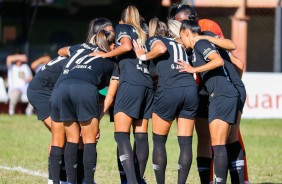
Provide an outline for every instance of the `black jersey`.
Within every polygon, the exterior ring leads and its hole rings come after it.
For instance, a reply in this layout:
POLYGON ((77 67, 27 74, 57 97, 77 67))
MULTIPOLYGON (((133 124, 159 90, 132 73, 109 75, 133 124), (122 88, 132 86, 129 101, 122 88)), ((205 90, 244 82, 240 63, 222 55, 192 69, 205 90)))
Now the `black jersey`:
MULTIPOLYGON (((236 85, 244 86, 244 85, 243 81, 242 81, 240 76, 235 67, 232 63, 230 59, 230 55, 231 53, 227 51, 226 50, 219 47, 216 47, 219 53, 224 60, 226 69, 228 73, 233 84, 236 85)), ((220 38, 219 37, 219 36, 209 31, 203 31, 205 32, 201 32, 205 35, 216 37, 220 38)))
POLYGON ((60 56, 52 60, 43 66, 42 67, 36 74, 32 80, 29 84, 29 88, 37 90, 42 90, 40 89, 46 90, 50 90, 50 91, 54 88, 55 84, 57 81, 63 70, 65 64, 68 59, 65 57, 60 56))
POLYGON ((166 47, 167 48, 167 52, 161 56, 154 59, 153 60, 154 64, 156 65, 158 76, 158 86, 160 86, 166 88, 171 88, 183 86, 187 86, 191 85, 196 86, 196 83, 193 77, 193 75, 186 72, 179 72, 179 67, 181 66, 176 63, 180 59, 186 62, 188 62, 188 57, 185 50, 183 46, 174 40, 170 38, 159 36, 153 36, 155 37, 150 37, 146 42, 146 47, 149 52, 156 41, 162 41, 166 47))
MULTIPOLYGON (((238 96, 238 93, 230 79, 230 78, 226 70, 225 66, 222 66, 208 71, 202 72, 200 73, 201 81, 201 86, 204 87, 207 92, 212 96, 217 96, 222 95, 231 97, 236 96, 238 96)), ((209 62, 208 58, 211 53, 218 52, 213 44, 206 40, 200 40, 195 43, 193 51, 192 65, 195 67, 201 66, 209 62)))
MULTIPOLYGON (((119 56, 118 55, 118 59, 120 75, 119 79, 120 83, 124 82, 124 81, 129 83, 133 85, 138 85, 145 86, 151 88, 153 88, 153 84, 149 71, 149 65, 148 61, 143 61, 143 62, 138 60, 135 53, 133 49, 132 50, 126 53, 119 56)), ((139 39, 136 30, 133 26, 125 24, 118 24, 116 28, 116 47, 118 47, 121 45, 120 41, 123 37, 127 37, 131 39, 131 41, 139 39)))
POLYGON ((60 82, 64 80, 73 79, 78 79, 86 81, 98 87, 98 89, 101 89, 108 85, 110 79, 112 75, 114 68, 114 62, 110 61, 109 59, 98 57, 89 56, 90 53, 94 51, 98 50, 98 47, 88 43, 84 43, 79 46, 75 46, 76 50, 73 51, 69 57, 65 67, 63 73, 60 77, 57 84, 59 85, 60 82))

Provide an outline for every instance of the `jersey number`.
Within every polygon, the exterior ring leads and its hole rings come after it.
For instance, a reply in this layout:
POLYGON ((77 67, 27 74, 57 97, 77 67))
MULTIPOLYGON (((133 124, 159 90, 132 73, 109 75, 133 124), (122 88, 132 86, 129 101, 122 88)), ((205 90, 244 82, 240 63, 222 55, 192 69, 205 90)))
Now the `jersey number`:
POLYGON ((70 68, 68 67, 76 60, 75 64, 76 63, 77 64, 81 64, 87 57, 91 57, 82 64, 87 64, 94 60, 94 59, 98 58, 98 56, 92 57, 88 55, 86 55, 80 56, 82 52, 83 53, 86 50, 84 49, 78 49, 75 54, 76 55, 73 55, 69 61, 66 66, 66 68, 70 68))
POLYGON ((179 61, 177 60, 182 60, 186 62, 187 62, 188 58, 187 55, 184 50, 182 46, 181 45, 171 41, 168 43, 173 47, 174 57, 174 61, 175 63, 179 61))

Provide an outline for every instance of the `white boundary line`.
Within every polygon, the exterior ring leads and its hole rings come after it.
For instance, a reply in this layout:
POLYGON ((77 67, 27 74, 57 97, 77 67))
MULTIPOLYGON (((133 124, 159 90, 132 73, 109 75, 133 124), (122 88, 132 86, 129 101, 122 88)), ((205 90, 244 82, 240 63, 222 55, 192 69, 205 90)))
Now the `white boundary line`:
POLYGON ((48 174, 46 173, 41 172, 37 171, 29 170, 24 168, 20 166, 14 167, 0 166, 0 169, 13 171, 17 171, 23 173, 34 176, 40 176, 38 177, 48 178, 48 174))

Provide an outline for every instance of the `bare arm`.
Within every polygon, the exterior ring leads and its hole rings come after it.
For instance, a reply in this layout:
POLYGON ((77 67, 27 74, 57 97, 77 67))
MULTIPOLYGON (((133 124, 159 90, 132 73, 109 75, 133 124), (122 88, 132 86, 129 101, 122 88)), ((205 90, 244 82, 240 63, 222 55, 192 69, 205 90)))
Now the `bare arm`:
POLYGON ((215 52, 212 52, 208 57, 208 59, 211 61, 201 66, 197 67, 192 67, 190 64, 183 61, 177 62, 177 64, 181 65, 180 72, 197 73, 203 72, 206 71, 212 70, 219 67, 224 65, 224 61, 220 56, 220 55, 215 52))
POLYGON ((132 50, 133 46, 132 47, 131 39, 127 37, 122 37, 120 41, 121 45, 113 50, 109 52, 106 53, 102 52, 93 52, 89 55, 94 56, 99 56, 104 58, 108 58, 118 56, 128 52, 131 50, 132 50))
POLYGON ((245 66, 245 65, 241 60, 234 56, 235 55, 230 54, 230 58, 232 63, 235 67, 237 71, 241 78, 242 78, 243 73, 245 66))
POLYGON ((68 57, 69 55, 68 51, 69 47, 64 47, 58 50, 58 55, 68 57))
POLYGON ((114 101, 114 97, 115 97, 118 86, 119 81, 117 80, 111 80, 108 90, 106 97, 104 101, 103 109, 101 111, 100 116, 100 120, 108 110, 113 102, 114 101))
POLYGON ((31 67, 32 70, 36 70, 36 69, 40 64, 44 64, 48 63, 51 59, 50 56, 46 55, 47 56, 43 56, 39 58, 32 62, 31 67))
POLYGON ((160 40, 155 41, 150 51, 151 52, 149 52, 145 54, 145 50, 143 48, 140 43, 139 43, 134 40, 133 42, 134 48, 136 54, 139 59, 143 59, 139 57, 141 57, 141 55, 145 55, 146 60, 148 60, 153 59, 162 55, 167 51, 167 49, 163 42, 160 40))
POLYGON ((194 38, 197 40, 201 39, 205 39, 217 46, 230 51, 233 50, 235 50, 237 47, 235 43, 231 40, 229 39, 221 38, 205 35, 200 35, 194 38))
POLYGON ((27 62, 27 56, 24 54, 14 54, 16 55, 11 55, 7 56, 6 63, 8 65, 10 65, 14 62, 18 60, 21 60, 23 62, 27 62))

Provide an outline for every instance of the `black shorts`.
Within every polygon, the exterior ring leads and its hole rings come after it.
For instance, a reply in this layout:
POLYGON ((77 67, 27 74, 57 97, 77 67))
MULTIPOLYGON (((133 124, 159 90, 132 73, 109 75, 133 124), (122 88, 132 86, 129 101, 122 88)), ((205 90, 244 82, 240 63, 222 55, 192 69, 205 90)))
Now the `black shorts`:
POLYGON ((196 115, 196 111, 198 106, 198 91, 196 86, 188 86, 184 87, 170 88, 165 88, 159 87, 157 90, 155 94, 153 108, 153 112, 155 113, 164 120, 169 121, 173 121, 176 117, 190 119, 195 119, 196 115))
POLYGON ((199 95, 199 104, 197 109, 197 113, 196 117, 199 118, 201 118, 208 119, 209 113, 208 114, 209 102, 209 96, 207 95, 199 95))
POLYGON ((238 111, 239 101, 239 97, 238 97, 216 96, 218 97, 214 97, 209 103, 209 116, 208 120, 210 124, 214 119, 219 119, 224 121, 232 125, 236 124, 237 120, 238 111))
POLYGON ((94 85, 85 81, 81 80, 70 79, 61 82, 58 88, 54 89, 52 94, 51 101, 51 107, 52 109, 51 114, 51 118, 55 121, 77 121, 81 122, 91 120, 89 119, 95 118, 99 119, 100 114, 99 103, 99 95, 98 88, 94 85))
POLYGON ((126 82, 122 82, 118 87, 118 88, 116 96, 114 110, 114 114, 117 114, 118 112, 122 112, 135 119, 147 119, 151 118, 152 114, 153 94, 153 89, 143 86, 138 86, 132 85, 126 82))
POLYGON ((51 91, 47 90, 36 90, 29 88, 27 90, 27 94, 28 100, 33 107, 37 115, 38 120, 42 120, 42 121, 49 117, 51 113, 51 100, 50 102, 51 95, 51 91))
POLYGON ((243 112, 244 104, 245 106, 246 96, 246 90, 244 86, 239 85, 235 85, 235 87, 238 91, 240 96, 239 95, 240 99, 239 101, 238 110, 241 112, 243 112))

